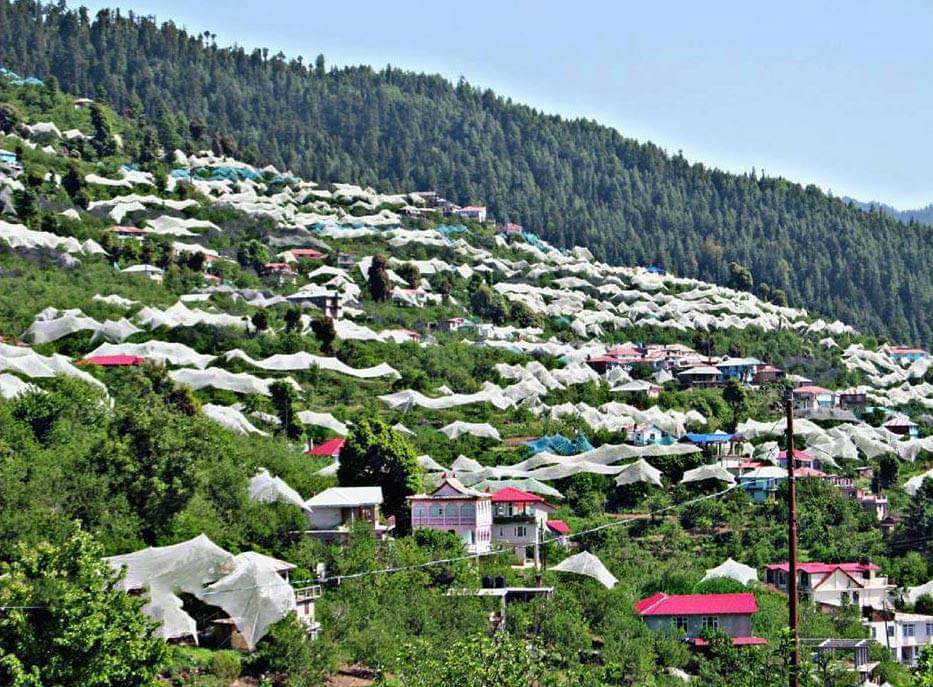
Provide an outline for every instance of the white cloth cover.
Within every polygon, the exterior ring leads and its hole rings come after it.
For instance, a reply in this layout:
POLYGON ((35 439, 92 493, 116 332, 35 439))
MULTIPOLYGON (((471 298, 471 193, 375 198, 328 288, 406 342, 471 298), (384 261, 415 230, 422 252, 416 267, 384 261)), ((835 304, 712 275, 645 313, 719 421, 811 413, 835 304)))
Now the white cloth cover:
POLYGON ((493 439, 497 441, 502 439, 497 429, 488 423, 474 423, 459 421, 454 421, 438 430, 452 440, 458 439, 461 435, 466 434, 480 438, 484 438, 493 439))
POLYGON ((276 476, 272 476, 265 468, 261 468, 257 474, 250 480, 249 489, 249 496, 251 500, 262 503, 280 502, 297 506, 305 510, 305 501, 298 493, 283 480, 276 476))
POLYGON ((589 576, 597 580, 608 589, 612 589, 618 581, 604 565, 600 559, 591 553, 585 551, 569 557, 560 563, 548 569, 552 571, 570 573, 589 576))
POLYGON ((704 576, 701 581, 707 581, 716 578, 729 578, 737 581, 746 586, 750 582, 759 580, 756 569, 750 566, 742 564, 734 560, 730 557, 722 564, 706 571, 704 576))
POLYGON ((681 483, 685 483, 696 482, 713 479, 722 481, 731 484, 735 484, 735 477, 725 469, 722 465, 716 464, 711 464, 698 467, 694 469, 686 471, 683 476, 681 483))
POLYGON ((181 367, 194 367, 203 369, 214 360, 214 356, 198 353, 193 349, 183 344, 159 341, 153 340, 138 344, 130 343, 115 344, 107 343, 103 344, 87 355, 87 356, 134 355, 165 364, 169 364, 181 367))
POLYGON ((349 432, 348 426, 338 420, 331 413, 321 413, 308 410, 298 412, 297 417, 302 424, 324 427, 341 436, 346 436, 349 432))
POLYGON ((226 428, 239 434, 245 434, 254 433, 263 436, 268 436, 268 433, 258 429, 247 419, 239 409, 232 407, 213 404, 203 404, 202 411, 206 417, 226 428))
POLYGON ((649 483, 658 486, 662 486, 661 475, 661 471, 655 468, 643 459, 639 460, 623 467, 616 477, 616 485, 621 486, 639 482, 649 483))
POLYGON ((354 368, 333 357, 322 357, 303 352, 291 354, 277 354, 261 360, 254 360, 239 348, 227 352, 224 356, 226 360, 239 359, 254 367, 272 371, 288 371, 307 370, 313 368, 331 371, 361 379, 368 379, 382 377, 390 377, 397 380, 401 375, 396 370, 386 363, 367 368, 354 368))

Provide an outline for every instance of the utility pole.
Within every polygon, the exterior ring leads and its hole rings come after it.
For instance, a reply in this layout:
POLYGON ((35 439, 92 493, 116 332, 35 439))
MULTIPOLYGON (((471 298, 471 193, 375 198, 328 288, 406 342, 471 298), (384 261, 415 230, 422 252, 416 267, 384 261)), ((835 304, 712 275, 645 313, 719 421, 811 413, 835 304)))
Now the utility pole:
POLYGON ((797 541, 797 507, 796 498, 794 440, 793 421, 793 405, 792 392, 788 390, 785 401, 786 420, 787 424, 786 433, 786 448, 788 479, 788 517, 789 579, 788 583, 789 601, 789 623, 792 639, 791 671, 789 682, 790 687, 799 687, 800 652, 798 622, 798 604, 797 541))

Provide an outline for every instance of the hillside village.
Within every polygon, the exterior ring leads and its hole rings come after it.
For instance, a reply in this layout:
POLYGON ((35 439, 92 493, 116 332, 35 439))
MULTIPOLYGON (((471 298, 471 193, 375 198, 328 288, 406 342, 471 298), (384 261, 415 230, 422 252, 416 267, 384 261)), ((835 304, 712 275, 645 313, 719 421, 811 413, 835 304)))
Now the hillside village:
POLYGON ((458 675, 456 665, 500 650, 531 653, 541 684, 785 684, 788 574, 785 500, 792 471, 800 504, 801 645, 815 684, 913 685, 933 644, 933 374, 929 352, 736 289, 677 276, 652 265, 624 266, 599 263, 586 248, 557 249, 527 227, 495 220, 480 203, 461 207, 426 189, 389 195, 345 181, 310 181, 271 166, 256 168, 221 149, 163 148, 136 119, 5 69, 0 77, 0 562, 0 655, 15 651, 3 638, 34 604, 20 548, 93 536, 98 559, 120 578, 114 591, 136 601, 167 653, 157 671, 166 684, 312 684, 423 684, 418 675, 458 675), (785 402, 794 410, 794 448, 786 445, 785 402))

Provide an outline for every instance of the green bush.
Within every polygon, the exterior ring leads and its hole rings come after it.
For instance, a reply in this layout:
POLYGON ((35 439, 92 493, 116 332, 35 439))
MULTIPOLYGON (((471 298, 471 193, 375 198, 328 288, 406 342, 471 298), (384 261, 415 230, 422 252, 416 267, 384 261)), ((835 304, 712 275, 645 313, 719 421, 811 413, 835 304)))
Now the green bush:
POLYGON ((211 656, 210 668, 210 672, 216 677, 223 680, 232 681, 238 678, 241 672, 241 660, 240 655, 233 651, 218 651, 211 656))

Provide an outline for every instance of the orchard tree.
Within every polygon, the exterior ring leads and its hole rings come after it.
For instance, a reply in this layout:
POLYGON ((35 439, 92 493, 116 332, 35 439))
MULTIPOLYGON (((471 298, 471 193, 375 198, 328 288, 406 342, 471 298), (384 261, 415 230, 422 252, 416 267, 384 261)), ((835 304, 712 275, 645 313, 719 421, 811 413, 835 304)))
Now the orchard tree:
POLYGON ((373 300, 377 302, 384 302, 388 300, 391 294, 391 285, 388 274, 388 264, 384 256, 377 255, 373 257, 368 273, 368 285, 370 294, 373 300))
POLYGON ((341 452, 339 469, 337 475, 339 484, 343 486, 380 486, 383 491, 385 513, 396 516, 397 528, 403 532, 407 530, 410 520, 406 497, 416 493, 421 487, 421 472, 414 448, 403 436, 377 418, 360 420, 352 429, 341 452))
POLYGON ((327 316, 321 316, 311 321, 311 327, 324 352, 329 353, 333 353, 333 343, 336 337, 336 332, 334 322, 332 318, 327 316))
POLYGON ((399 266, 397 270, 398 275, 413 289, 415 289, 419 287, 421 280, 421 273, 419 268, 414 262, 407 262, 399 266))
POLYGON ((16 687, 41 687, 48 684, 63 687, 141 687, 155 684, 156 675, 166 658, 166 644, 154 632, 155 626, 140 612, 146 598, 132 596, 117 588, 118 575, 103 558, 103 550, 88 534, 78 529, 61 546, 43 542, 36 546, 22 546, 5 572, 4 582, 0 587, 0 605, 11 608, 0 613, 0 684, 16 687))
POLYGON ((289 439, 299 439, 302 435, 302 427, 296 416, 294 406, 298 398, 298 393, 292 385, 284 381, 276 381, 270 386, 271 398, 282 427, 289 439))

